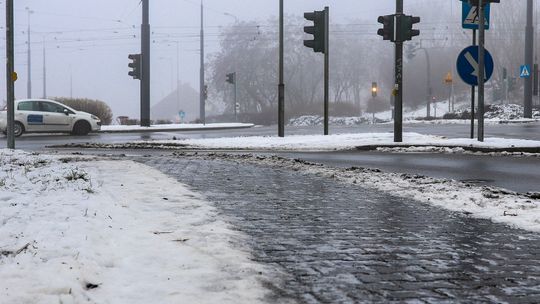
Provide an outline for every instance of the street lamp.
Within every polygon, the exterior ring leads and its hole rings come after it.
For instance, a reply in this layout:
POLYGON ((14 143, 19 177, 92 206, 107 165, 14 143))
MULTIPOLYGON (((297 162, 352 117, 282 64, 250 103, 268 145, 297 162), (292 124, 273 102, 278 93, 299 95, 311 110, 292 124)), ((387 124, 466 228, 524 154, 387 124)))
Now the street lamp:
POLYGON ((29 7, 24 8, 26 9, 28 16, 27 45, 27 72, 28 76, 27 83, 27 98, 31 98, 32 91, 31 74, 31 21, 30 23, 31 18, 30 16, 34 13, 29 7))

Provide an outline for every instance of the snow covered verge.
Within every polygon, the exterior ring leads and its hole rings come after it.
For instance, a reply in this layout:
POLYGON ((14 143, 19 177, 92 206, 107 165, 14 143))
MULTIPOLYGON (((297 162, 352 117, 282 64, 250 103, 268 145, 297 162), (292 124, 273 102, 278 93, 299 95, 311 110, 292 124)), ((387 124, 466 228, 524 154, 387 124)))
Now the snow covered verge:
POLYGON ((250 261, 250 255, 238 246, 243 237, 217 218, 217 212, 210 204, 178 182, 147 166, 129 161, 111 161, 31 154, 9 150, 0 150, 0 303, 259 303, 264 295, 262 284, 263 268, 250 261))
POLYGON ((271 156, 248 154, 228 154, 218 153, 200 154, 184 152, 174 152, 177 157, 197 157, 235 161, 240 165, 247 162, 255 164, 294 170, 303 174, 311 174, 335 180, 360 187, 365 187, 390 193, 394 195, 430 204, 477 218, 489 219, 495 222, 503 223, 511 226, 536 232, 540 232, 540 193, 533 193, 521 194, 503 189, 484 186, 478 186, 470 183, 409 174, 387 173, 380 170, 356 167, 346 168, 335 168, 298 159, 290 159, 277 156, 271 156))
POLYGON ((381 147, 389 147, 434 146, 438 147, 461 148, 468 150, 488 152, 499 152, 503 151, 514 152, 531 152, 540 151, 540 141, 516 139, 492 138, 486 138, 483 143, 473 139, 457 138, 453 139, 439 136, 411 133, 403 133, 403 143, 394 143, 393 133, 376 133, 338 134, 325 136, 321 135, 295 135, 282 138, 273 136, 257 136, 222 138, 189 139, 171 140, 141 141, 119 144, 111 144, 89 143, 65 145, 60 147, 105 148, 113 148, 134 149, 138 148, 153 149, 193 149, 216 150, 254 150, 277 151, 324 151, 361 149, 366 150, 374 150, 381 147))
MULTIPOLYGON (((446 101, 438 103, 438 111, 432 111, 431 116, 435 115, 436 119, 426 120, 426 107, 421 107, 418 109, 411 109, 403 113, 404 123, 409 124, 469 124, 471 115, 470 112, 470 106, 462 105, 452 113, 447 110, 448 106, 446 101)), ((490 125, 510 123, 527 123, 540 121, 540 111, 536 110, 533 111, 532 119, 523 118, 523 106, 515 104, 508 104, 506 105, 487 105, 485 115, 485 123, 490 125)), ((392 115, 391 110, 374 114, 363 113, 362 116, 350 117, 329 117, 329 124, 339 126, 352 126, 364 124, 383 123, 392 123, 392 115)), ((288 125, 300 127, 311 126, 319 126, 323 125, 323 117, 316 115, 306 115, 289 119, 288 125)))

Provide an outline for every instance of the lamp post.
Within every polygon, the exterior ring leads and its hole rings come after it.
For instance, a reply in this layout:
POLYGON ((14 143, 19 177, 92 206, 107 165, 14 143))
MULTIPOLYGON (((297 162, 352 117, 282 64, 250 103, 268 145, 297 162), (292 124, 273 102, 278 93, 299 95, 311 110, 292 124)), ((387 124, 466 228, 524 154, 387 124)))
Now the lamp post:
POLYGON ((27 14, 28 18, 27 39, 27 73, 28 77, 27 82, 27 98, 31 98, 32 93, 31 68, 31 16, 34 12, 28 7, 26 7, 27 14))

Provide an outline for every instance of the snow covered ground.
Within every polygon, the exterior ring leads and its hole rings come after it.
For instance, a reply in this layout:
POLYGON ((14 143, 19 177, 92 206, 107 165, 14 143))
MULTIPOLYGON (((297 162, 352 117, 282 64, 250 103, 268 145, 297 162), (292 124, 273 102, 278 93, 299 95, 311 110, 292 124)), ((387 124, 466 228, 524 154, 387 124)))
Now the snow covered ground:
POLYGON ((122 132, 153 131, 153 132, 158 131, 183 130, 198 129, 213 129, 236 128, 246 128, 253 127, 253 124, 239 123, 213 123, 211 124, 175 124, 153 125, 149 127, 142 127, 138 125, 114 125, 102 126, 101 132, 122 132))
POLYGON ((173 148, 196 149, 221 149, 281 151, 319 151, 350 150, 362 147, 375 146, 379 147, 412 146, 460 147, 473 148, 499 149, 540 148, 540 141, 497 138, 486 138, 484 142, 480 142, 474 139, 462 138, 449 139, 444 137, 414 133, 403 133, 403 143, 394 143, 393 133, 360 133, 356 134, 338 134, 325 136, 321 135, 295 135, 282 138, 273 136, 261 136, 217 138, 146 141, 139 141, 125 144, 111 145, 89 144, 90 146, 120 148, 173 148))
MULTIPOLYGON (((443 116, 450 113, 460 117, 466 112, 470 113, 470 105, 463 103, 454 105, 456 109, 453 113, 448 110, 448 101, 445 100, 432 104, 431 115, 437 119, 427 120, 423 119, 427 116, 426 106, 415 109, 406 109, 403 114, 404 122, 408 124, 469 124, 471 119, 442 119, 443 116)), ((540 121, 540 111, 533 111, 533 119, 527 119, 523 118, 523 106, 514 104, 509 104, 505 105, 490 105, 485 115, 485 124, 516 123, 524 123, 540 121)), ((392 123, 392 111, 385 111, 376 114, 364 113, 360 116, 354 117, 329 117, 329 125, 335 125, 351 126, 355 125, 375 123, 392 123)), ((293 126, 314 126, 323 125, 323 117, 315 115, 305 115, 289 120, 288 125, 293 126)))
POLYGON ((243 236, 229 228, 218 216, 211 204, 176 181, 144 165, 128 161, 110 161, 30 154, 8 150, 0 150, 0 303, 257 303, 265 296, 261 281, 264 270, 252 262, 248 253, 242 250, 243 236))

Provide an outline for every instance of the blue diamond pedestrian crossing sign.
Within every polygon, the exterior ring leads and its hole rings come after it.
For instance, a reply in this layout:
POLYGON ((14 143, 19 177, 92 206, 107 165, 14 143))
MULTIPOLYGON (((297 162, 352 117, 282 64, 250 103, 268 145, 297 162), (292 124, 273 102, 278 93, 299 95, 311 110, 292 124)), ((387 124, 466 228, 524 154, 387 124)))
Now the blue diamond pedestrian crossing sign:
MULTIPOLYGON (((457 61, 457 70, 458 74, 463 81, 468 84, 472 86, 478 86, 479 66, 479 46, 469 46, 462 51, 459 55, 457 61)), ((485 63, 485 81, 489 80, 493 74, 494 68, 494 63, 493 58, 489 52, 486 49, 484 53, 485 63)))
MULTIPOLYGON (((466 1, 462 1, 462 27, 465 29, 474 29, 479 30, 479 11, 478 7, 470 4, 466 1)), ((490 4, 485 4, 485 30, 488 30, 490 25, 490 4)))
POLYGON ((531 74, 530 71, 530 67, 527 65, 522 65, 520 68, 520 78, 529 78, 531 74))

